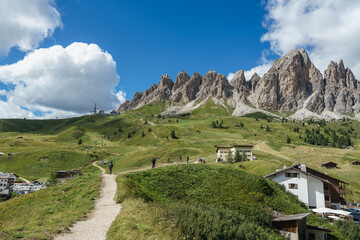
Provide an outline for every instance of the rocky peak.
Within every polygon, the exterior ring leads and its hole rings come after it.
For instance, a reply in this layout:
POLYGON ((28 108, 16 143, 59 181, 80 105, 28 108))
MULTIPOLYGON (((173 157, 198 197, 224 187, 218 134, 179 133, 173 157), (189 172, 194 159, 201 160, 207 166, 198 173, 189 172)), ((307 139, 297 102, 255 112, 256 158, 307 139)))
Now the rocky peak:
POLYGON ((274 62, 274 64, 271 68, 258 83, 259 88, 256 91, 258 105, 260 108, 281 110, 282 111, 295 111, 301 108, 304 102, 313 92, 310 79, 314 79, 318 80, 318 76, 313 76, 319 73, 317 69, 311 69, 313 66, 305 50, 298 51, 296 48, 284 56, 274 62))
POLYGON ((335 111, 341 113, 348 113, 353 112, 353 107, 356 103, 359 97, 357 93, 357 89, 358 83, 350 69, 345 68, 343 60, 340 60, 338 63, 331 61, 324 73, 324 80, 326 85, 325 92, 325 108, 331 111, 335 111))
MULTIPOLYGON (((247 82, 243 70, 237 71, 230 83, 224 75, 211 70, 202 77, 199 73, 195 73, 190 77, 187 73, 183 71, 178 74, 174 83, 170 77, 166 74, 162 76, 158 85, 154 84, 144 92, 136 92, 132 100, 126 101, 117 109, 121 113, 131 109, 135 109, 154 101, 169 101, 173 104, 180 103, 188 103, 194 100, 194 104, 208 98, 226 99, 228 104, 232 104, 237 110, 232 114, 240 114, 245 104, 249 102, 261 109, 265 110, 286 111, 294 112, 299 110, 304 111, 310 111, 319 114, 329 114, 328 110, 334 112, 330 114, 345 113, 354 113, 360 116, 360 93, 358 90, 358 82, 350 69, 346 68, 342 59, 337 63, 332 61, 324 73, 324 77, 311 61, 308 55, 304 49, 299 50, 294 49, 276 61, 267 73, 262 77, 255 73, 247 82)), ((177 108, 181 108, 182 105, 178 105, 177 108)))
POLYGON ((188 81, 190 80, 190 76, 184 71, 182 71, 177 75, 176 79, 173 89, 173 91, 175 91, 182 86, 188 81))
POLYGON ((255 92, 256 86, 257 88, 257 85, 260 80, 261 79, 259 75, 255 72, 252 76, 249 82, 250 82, 250 86, 251 92, 255 92))
POLYGON ((229 82, 225 76, 226 75, 216 73, 214 70, 210 70, 209 72, 205 74, 203 80, 196 97, 198 99, 204 99, 210 97, 223 98, 227 98, 232 95, 231 88, 232 90, 232 88, 229 82))
POLYGON ((162 75, 159 83, 158 88, 165 88, 172 89, 172 88, 174 84, 172 80, 168 75, 169 74, 164 74, 166 75, 162 75))
POLYGON ((245 77, 244 72, 243 70, 240 70, 236 72, 234 76, 230 82, 230 86, 231 84, 234 88, 235 89, 240 89, 241 86, 245 85, 246 81, 245 77))
MULTIPOLYGON (((195 99, 197 94, 199 90, 199 88, 202 82, 202 78, 200 74, 196 71, 191 78, 192 79, 187 79, 186 75, 182 74, 181 79, 185 80, 186 81, 179 80, 180 83, 180 81, 183 83, 179 84, 179 86, 177 89, 174 85, 173 92, 172 101, 175 102, 180 102, 187 103, 195 99)), ((175 86, 178 81, 178 78, 177 79, 175 84, 175 86)), ((182 73, 179 73, 178 75, 178 76, 182 73)))

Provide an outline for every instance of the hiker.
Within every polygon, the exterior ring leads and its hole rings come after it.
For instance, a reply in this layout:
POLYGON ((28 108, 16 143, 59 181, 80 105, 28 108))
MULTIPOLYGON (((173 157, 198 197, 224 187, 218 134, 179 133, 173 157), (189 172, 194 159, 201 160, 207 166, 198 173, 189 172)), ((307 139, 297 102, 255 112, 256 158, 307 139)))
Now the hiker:
POLYGON ((110 176, 112 173, 113 163, 112 162, 108 165, 109 171, 110 176))
POLYGON ((201 163, 204 163, 205 162, 204 157, 203 155, 201 158, 201 163))
POLYGON ((188 165, 189 162, 189 157, 188 155, 186 161, 188 165))
POLYGON ((156 160, 156 158, 154 158, 151 160, 152 164, 152 168, 155 168, 156 160))
POLYGON ((182 156, 180 154, 179 160, 180 158, 180 163, 182 160, 182 156))

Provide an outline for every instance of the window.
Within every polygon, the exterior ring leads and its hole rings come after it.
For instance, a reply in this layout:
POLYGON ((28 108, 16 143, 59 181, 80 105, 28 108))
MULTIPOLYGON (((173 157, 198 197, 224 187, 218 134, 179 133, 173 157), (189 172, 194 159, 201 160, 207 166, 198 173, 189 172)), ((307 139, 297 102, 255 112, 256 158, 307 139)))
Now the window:
POLYGON ((298 184, 289 183, 289 189, 298 189, 298 184))
POLYGON ((285 177, 296 177, 300 178, 300 174, 298 173, 292 173, 286 172, 285 175, 285 177))

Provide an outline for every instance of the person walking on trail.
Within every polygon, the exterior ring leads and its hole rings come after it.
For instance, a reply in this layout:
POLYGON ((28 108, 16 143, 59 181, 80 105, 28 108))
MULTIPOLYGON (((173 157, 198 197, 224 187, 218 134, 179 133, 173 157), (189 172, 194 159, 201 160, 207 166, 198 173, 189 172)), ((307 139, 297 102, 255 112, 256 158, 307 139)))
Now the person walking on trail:
POLYGON ((108 165, 109 171, 110 176, 112 173, 113 163, 112 162, 108 165))
POLYGON ((187 165, 189 162, 189 156, 187 156, 186 161, 187 165))
POLYGON ((151 160, 152 164, 152 168, 155 168, 156 160, 156 158, 154 158, 151 160))
POLYGON ((181 154, 179 158, 180 162, 182 161, 182 157, 181 154))

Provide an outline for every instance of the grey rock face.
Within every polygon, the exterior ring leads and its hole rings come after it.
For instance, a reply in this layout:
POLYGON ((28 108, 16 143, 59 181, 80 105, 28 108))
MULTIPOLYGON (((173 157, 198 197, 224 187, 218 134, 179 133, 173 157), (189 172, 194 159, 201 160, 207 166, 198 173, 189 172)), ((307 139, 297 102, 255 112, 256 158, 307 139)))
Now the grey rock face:
POLYGON ((338 64, 332 61, 331 62, 328 67, 325 71, 324 75, 325 85, 326 83, 325 92, 325 108, 330 111, 341 113, 350 113, 354 112, 354 108, 357 102, 359 102, 358 87, 358 83, 350 69, 344 67, 344 63, 341 59, 338 64))
POLYGON ((351 113, 360 114, 360 95, 358 87, 358 82, 350 69, 345 68, 342 59, 339 63, 331 62, 326 70, 323 77, 319 70, 314 66, 305 50, 300 50, 294 49, 279 59, 275 61, 271 68, 262 78, 256 73, 247 82, 243 70, 237 71, 230 83, 224 75, 211 70, 202 77, 199 73, 194 73, 191 78, 187 73, 183 71, 178 74, 174 83, 168 75, 163 75, 158 85, 154 84, 144 92, 137 92, 131 101, 126 101, 119 107, 118 112, 122 113, 130 109, 138 108, 153 101, 159 101, 167 100, 174 104, 202 100, 209 98, 226 99, 234 105, 242 104, 250 102, 258 108, 266 110, 287 111, 295 112, 300 109, 304 108, 312 112, 320 113, 325 110, 332 111, 336 113, 351 113))
POLYGON ((187 103, 195 99, 197 94, 199 90, 199 88, 202 82, 202 78, 199 73, 194 73, 190 80, 183 81, 181 85, 177 86, 176 90, 174 86, 173 92, 172 101, 176 103, 180 102, 187 103))
POLYGON ((209 72, 205 74, 202 83, 196 96, 196 99, 202 100, 205 99, 209 97, 221 98, 225 99, 231 96, 232 95, 231 86, 224 74, 219 74, 212 70, 209 71, 209 72))
POLYGON ((177 77, 173 88, 173 92, 174 92, 181 87, 186 84, 187 81, 189 81, 190 77, 186 72, 182 71, 177 75, 177 77))
POLYGON ((259 107, 268 110, 293 111, 300 109, 305 101, 313 92, 312 85, 309 79, 312 79, 315 84, 319 84, 318 74, 320 72, 314 68, 307 54, 304 50, 299 51, 295 49, 276 61, 273 66, 263 77, 259 82, 256 90, 257 102, 259 107))

